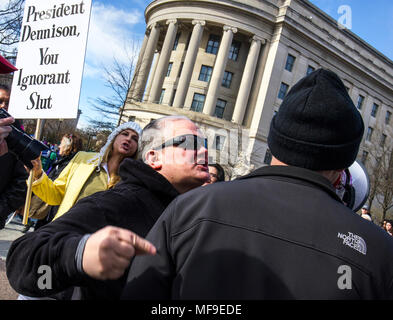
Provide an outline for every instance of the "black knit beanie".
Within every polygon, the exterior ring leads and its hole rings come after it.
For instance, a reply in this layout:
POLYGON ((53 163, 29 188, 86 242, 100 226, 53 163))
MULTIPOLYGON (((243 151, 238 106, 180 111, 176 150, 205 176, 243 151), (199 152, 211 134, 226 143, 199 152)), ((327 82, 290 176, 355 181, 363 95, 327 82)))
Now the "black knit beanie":
POLYGON ((273 156, 286 164, 313 170, 330 170, 347 168, 355 161, 364 131, 364 124, 361 116, 351 100, 343 83, 334 72, 323 69, 318 69, 296 83, 285 97, 278 112, 272 119, 268 139, 268 145, 273 156))

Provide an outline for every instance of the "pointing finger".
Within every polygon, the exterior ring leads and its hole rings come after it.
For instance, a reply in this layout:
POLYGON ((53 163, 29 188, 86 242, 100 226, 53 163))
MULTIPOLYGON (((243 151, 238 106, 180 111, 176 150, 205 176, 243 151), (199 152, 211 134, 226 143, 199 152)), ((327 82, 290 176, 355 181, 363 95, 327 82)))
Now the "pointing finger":
POLYGON ((120 240, 127 242, 132 245, 135 249, 135 254, 149 254, 153 255, 156 253, 156 249, 153 244, 152 244, 148 241, 140 237, 136 234, 128 230, 119 228, 118 231, 118 236, 120 240))

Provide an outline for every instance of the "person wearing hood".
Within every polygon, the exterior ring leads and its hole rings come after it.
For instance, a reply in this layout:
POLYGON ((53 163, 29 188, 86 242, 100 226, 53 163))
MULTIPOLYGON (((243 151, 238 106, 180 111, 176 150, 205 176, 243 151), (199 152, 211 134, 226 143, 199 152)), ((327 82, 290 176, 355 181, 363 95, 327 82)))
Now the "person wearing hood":
POLYGON ((72 207, 79 200, 96 192, 106 190, 112 188, 120 179, 118 172, 120 164, 125 158, 131 157, 136 158, 138 146, 138 142, 141 131, 140 126, 134 122, 127 122, 116 128, 109 136, 105 144, 101 149, 99 153, 83 152, 78 152, 59 175, 57 179, 53 181, 47 176, 43 170, 40 158, 32 160, 34 181, 32 187, 32 192, 43 201, 52 206, 60 206, 54 218, 54 220, 60 217, 72 207))
POLYGON ((27 234, 12 242, 6 261, 8 280, 16 292, 29 297, 49 297, 60 299, 118 299, 124 286, 131 259, 136 253, 156 254, 154 246, 141 238, 145 236, 168 205, 178 195, 200 186, 210 179, 208 168, 207 140, 197 126, 188 118, 181 116, 168 116, 153 121, 144 128, 140 141, 139 160, 128 158, 122 162, 119 173, 122 180, 110 190, 98 192, 79 201, 64 215, 36 231, 27 234), (50 286, 40 285, 42 274, 36 272, 43 265, 52 270, 50 286))

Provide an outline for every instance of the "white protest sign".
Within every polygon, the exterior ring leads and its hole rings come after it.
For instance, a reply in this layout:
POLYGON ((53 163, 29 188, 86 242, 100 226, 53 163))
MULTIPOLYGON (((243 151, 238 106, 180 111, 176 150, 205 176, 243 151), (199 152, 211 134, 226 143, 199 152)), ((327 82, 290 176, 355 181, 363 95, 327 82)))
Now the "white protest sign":
POLYGON ((14 74, 10 101, 9 112, 13 117, 23 119, 43 119, 76 118, 77 116, 87 37, 91 7, 91 0, 53 0, 49 1, 37 0, 26 0, 16 65, 18 69, 14 74))

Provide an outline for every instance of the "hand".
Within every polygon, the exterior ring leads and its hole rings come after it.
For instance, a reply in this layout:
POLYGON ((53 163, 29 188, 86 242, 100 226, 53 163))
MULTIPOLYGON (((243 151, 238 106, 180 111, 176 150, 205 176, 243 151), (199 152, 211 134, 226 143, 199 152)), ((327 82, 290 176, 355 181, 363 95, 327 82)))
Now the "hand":
POLYGON ((9 118, 4 118, 0 119, 0 145, 12 130, 10 126, 8 126, 14 122, 14 118, 12 117, 7 117, 9 118))
POLYGON ((155 255, 156 249, 151 243, 132 232, 126 229, 111 226, 107 226, 91 235, 87 241, 85 247, 82 260, 82 267, 86 274, 95 279, 102 280, 112 280, 120 278, 124 273, 130 263, 130 259, 135 255, 140 254, 148 254, 155 255))
POLYGON ((43 171, 42 168, 41 157, 36 158, 38 159, 31 160, 31 162, 33 166, 33 176, 34 180, 38 180, 41 176, 43 171))
POLYGON ((4 139, 2 143, 0 143, 0 156, 1 156, 7 153, 8 151, 8 146, 5 140, 4 139))

